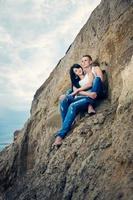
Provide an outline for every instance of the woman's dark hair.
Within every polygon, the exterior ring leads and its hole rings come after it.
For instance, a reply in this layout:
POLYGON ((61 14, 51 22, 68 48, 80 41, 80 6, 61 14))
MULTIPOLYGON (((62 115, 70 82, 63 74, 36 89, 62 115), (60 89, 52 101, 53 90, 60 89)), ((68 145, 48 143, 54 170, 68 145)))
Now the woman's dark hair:
POLYGON ((74 64, 70 69, 70 76, 72 87, 72 89, 74 85, 77 89, 78 88, 80 87, 79 83, 80 79, 74 72, 74 69, 77 68, 77 69, 81 68, 82 70, 82 67, 78 64, 74 64))

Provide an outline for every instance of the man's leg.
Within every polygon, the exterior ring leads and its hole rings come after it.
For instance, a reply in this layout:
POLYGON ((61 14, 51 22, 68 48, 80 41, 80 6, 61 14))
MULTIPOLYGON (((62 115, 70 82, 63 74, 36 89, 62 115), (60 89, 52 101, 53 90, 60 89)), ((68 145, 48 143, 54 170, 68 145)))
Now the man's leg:
POLYGON ((100 77, 95 77, 93 81, 93 83, 92 88, 88 90, 88 96, 93 99, 97 99, 96 98, 101 96, 103 92, 103 84, 100 77))
POLYGON ((95 77, 93 81, 93 86, 92 84, 91 92, 95 92, 97 95, 97 96, 101 95, 99 94, 102 93, 103 84, 100 77, 95 77))

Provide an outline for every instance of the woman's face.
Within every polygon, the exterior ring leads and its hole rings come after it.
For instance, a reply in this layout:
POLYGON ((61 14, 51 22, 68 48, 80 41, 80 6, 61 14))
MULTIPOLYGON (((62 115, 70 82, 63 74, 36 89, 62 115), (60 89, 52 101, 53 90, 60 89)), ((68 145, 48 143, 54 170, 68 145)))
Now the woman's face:
POLYGON ((76 75, 79 76, 83 75, 83 71, 82 68, 74 68, 73 70, 76 75))

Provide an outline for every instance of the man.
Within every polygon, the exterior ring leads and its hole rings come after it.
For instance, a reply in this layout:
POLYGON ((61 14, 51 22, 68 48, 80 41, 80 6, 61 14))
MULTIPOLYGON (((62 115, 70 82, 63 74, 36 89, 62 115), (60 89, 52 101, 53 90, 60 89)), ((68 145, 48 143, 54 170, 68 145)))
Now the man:
MULTIPOLYGON (((94 77, 92 73, 92 66, 91 68, 92 61, 92 57, 89 55, 84 55, 81 60, 81 65, 83 69, 85 76, 87 73, 88 77, 88 81, 84 87, 81 87, 77 89, 78 88, 75 88, 72 94, 75 95, 79 94, 84 95, 84 92, 83 91, 88 89, 92 87, 93 83, 94 77)), ((97 96, 95 92, 88 92, 88 96, 93 99, 95 99, 97 96)), ((89 104, 88 109, 88 113, 95 113, 95 111, 91 104, 89 104)))
MULTIPOLYGON (((89 78, 89 82, 83 87, 81 88, 76 89, 78 88, 73 88, 74 92, 73 90, 73 96, 75 93, 75 95, 79 93, 80 93, 80 92, 92 87, 94 77, 93 76, 91 67, 92 61, 92 57, 89 55, 84 55, 81 60, 81 65, 85 74, 89 73, 88 74, 89 78)), ((64 99, 66 95, 64 95, 64 94, 60 96, 59 100, 63 100, 64 99)), ((94 95, 93 93, 91 97, 91 93, 90 96, 90 97, 95 99, 96 97, 95 93, 94 95)))
MULTIPOLYGON (((94 64, 92 61, 92 59, 90 55, 85 55, 82 57, 81 64, 81 65, 83 69, 85 74, 88 74, 89 78, 88 78, 89 80, 87 84, 83 87, 81 87, 77 89, 76 88, 73 94, 77 94, 87 89, 92 87, 93 83, 95 77, 100 77, 101 81, 103 81, 103 75, 102 71, 98 65, 99 64, 95 62, 94 64), (92 69, 92 66, 96 66, 94 67, 92 69)), ((96 92, 90 92, 89 95, 92 99, 95 99, 97 96, 96 92)))
MULTIPOLYGON (((83 91, 87 89, 92 87, 94 78, 94 76, 92 72, 92 66, 91 68, 92 60, 92 59, 90 55, 85 55, 82 57, 81 64, 83 69, 86 74, 88 74, 88 81, 83 87, 79 88, 74 88, 74 92, 72 93, 73 95, 62 95, 60 98, 60 108, 62 119, 62 128, 57 132, 55 141, 53 144, 53 146, 59 146, 63 143, 62 142, 63 139, 70 130, 71 128, 71 126, 78 112, 82 110, 83 108, 87 108, 87 106, 94 103, 94 99, 97 97, 97 93, 95 91, 89 92, 90 96, 91 97, 87 96, 76 98, 73 96, 79 93, 79 94, 83 94, 83 91)), ((102 73, 98 67, 95 71, 95 76, 99 75, 101 78, 102 81, 102 73)), ((93 112, 93 106, 91 109, 92 109, 93 112)), ((97 82, 99 82, 98 80, 97 82)))

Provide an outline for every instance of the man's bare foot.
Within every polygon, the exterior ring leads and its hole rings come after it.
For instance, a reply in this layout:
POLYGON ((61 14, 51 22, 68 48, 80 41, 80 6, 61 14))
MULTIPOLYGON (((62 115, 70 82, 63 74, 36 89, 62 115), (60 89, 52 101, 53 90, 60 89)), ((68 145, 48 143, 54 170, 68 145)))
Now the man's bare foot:
POLYGON ((62 138, 59 136, 57 136, 55 140, 55 141, 52 146, 60 146, 62 143, 62 138))
POLYGON ((96 112, 91 104, 90 106, 89 104, 88 109, 88 114, 92 115, 96 113, 96 112))
POLYGON ((96 99, 97 95, 96 92, 88 92, 88 96, 93 99, 96 99))

